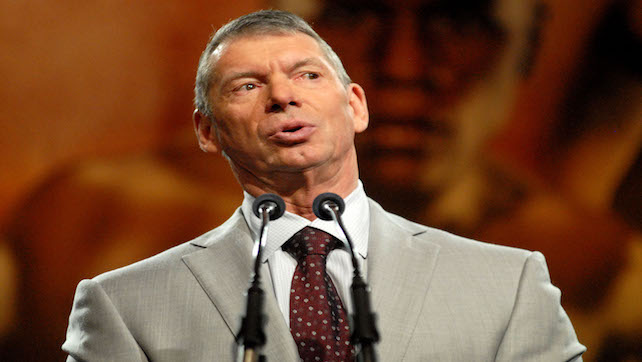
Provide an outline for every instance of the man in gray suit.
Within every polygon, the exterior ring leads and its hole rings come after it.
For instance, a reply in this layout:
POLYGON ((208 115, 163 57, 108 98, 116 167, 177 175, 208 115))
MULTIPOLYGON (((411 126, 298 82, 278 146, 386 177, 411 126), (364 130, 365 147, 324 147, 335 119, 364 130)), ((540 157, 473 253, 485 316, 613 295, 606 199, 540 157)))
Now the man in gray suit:
MULTIPOLYGON (((481 243, 417 224, 384 211, 377 203, 367 198, 359 180, 354 135, 367 129, 368 115, 365 93, 360 86, 351 82, 336 54, 303 20, 287 12, 264 11, 240 17, 221 28, 211 39, 202 55, 197 75, 194 123, 201 150, 224 154, 245 193, 243 204, 226 223, 200 237, 142 261, 79 283, 63 348, 69 355, 68 361, 223 361, 234 359, 235 339, 245 307, 244 293, 252 272, 252 245, 260 224, 250 209, 255 197, 270 192, 284 197, 287 213, 272 224, 262 260, 267 342, 262 350, 268 361, 297 361, 301 347, 290 332, 290 285, 298 262, 281 247, 300 230, 310 226, 345 242, 345 238, 333 223, 317 219, 311 209, 313 199, 322 192, 333 192, 346 199, 344 221, 355 245, 356 255, 372 289, 372 303, 382 341, 375 346, 381 361, 565 361, 580 360, 585 348, 578 342, 570 322, 560 304, 560 292, 550 281, 543 256, 539 253, 481 243)), ((347 248, 338 247, 327 255, 327 271, 347 311, 352 310, 349 292, 352 268, 347 248)))

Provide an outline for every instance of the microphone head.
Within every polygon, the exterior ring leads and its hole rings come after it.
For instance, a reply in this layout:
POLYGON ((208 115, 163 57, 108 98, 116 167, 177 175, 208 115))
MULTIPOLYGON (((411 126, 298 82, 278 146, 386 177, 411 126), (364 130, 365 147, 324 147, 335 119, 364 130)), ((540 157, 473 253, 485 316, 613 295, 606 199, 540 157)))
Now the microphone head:
POLYGON ((275 220, 279 218, 284 214, 286 207, 284 202, 282 198, 276 194, 270 193, 266 193, 256 198, 253 204, 253 212, 257 217, 261 217, 259 211, 262 206, 272 206, 269 210, 269 218, 271 221, 275 220))
POLYGON ((313 211, 316 216, 321 219, 327 221, 333 219, 332 214, 323 207, 326 204, 333 204, 337 206, 339 210, 339 216, 343 213, 345 209, 345 204, 342 198, 338 194, 327 192, 329 193, 323 193, 319 195, 314 199, 313 204, 313 211))

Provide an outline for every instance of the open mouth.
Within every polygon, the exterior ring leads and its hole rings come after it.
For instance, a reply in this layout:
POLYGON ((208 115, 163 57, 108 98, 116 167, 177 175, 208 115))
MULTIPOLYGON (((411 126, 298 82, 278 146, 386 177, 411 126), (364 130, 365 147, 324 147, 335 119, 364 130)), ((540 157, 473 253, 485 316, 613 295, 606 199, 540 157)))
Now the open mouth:
POLYGON ((294 125, 289 125, 276 132, 268 138, 275 142, 284 145, 293 145, 301 143, 306 142, 309 138, 315 131, 316 127, 304 124, 300 124, 294 125))

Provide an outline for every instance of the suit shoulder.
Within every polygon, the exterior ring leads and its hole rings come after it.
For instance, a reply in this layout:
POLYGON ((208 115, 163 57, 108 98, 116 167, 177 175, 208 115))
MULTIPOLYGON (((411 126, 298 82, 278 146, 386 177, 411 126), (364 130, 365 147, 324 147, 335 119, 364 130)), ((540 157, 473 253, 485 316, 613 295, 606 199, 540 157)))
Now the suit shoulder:
POLYGON ((533 253, 528 250, 476 240, 460 236, 438 229, 427 227, 426 231, 422 234, 417 236, 425 240, 429 240, 440 245, 442 253, 449 254, 471 254, 490 257, 515 258, 523 261, 533 253))
POLYGON ((128 279, 133 277, 151 272, 157 272, 175 267, 177 263, 181 263, 181 257, 201 248, 193 245, 191 241, 176 246, 161 252, 158 254, 122 267, 100 274, 92 279, 102 285, 119 282, 123 279, 128 279))
POLYGON ((527 250, 513 247, 494 244, 459 236, 449 232, 414 222, 397 215, 388 212, 382 209, 378 204, 374 203, 384 214, 388 220, 412 235, 415 242, 436 244, 440 249, 440 256, 474 256, 478 258, 491 258, 512 259, 519 264, 523 264, 533 252, 527 250))
POLYGON ((120 286, 139 283, 155 276, 166 276, 179 270, 184 270, 183 266, 182 257, 195 251, 203 249, 206 242, 217 229, 214 229, 194 239, 170 248, 150 257, 116 269, 108 271, 93 278, 93 280, 97 282, 107 289, 111 289, 120 286))
POLYGON ((99 283, 103 288, 110 289, 120 289, 127 286, 132 287, 139 285, 149 285, 151 281, 159 281, 178 276, 177 273, 187 273, 188 271, 182 260, 184 256, 208 247, 215 240, 220 239, 220 235, 226 233, 235 228, 239 228, 239 223, 244 220, 238 209, 233 216, 220 226, 187 242, 183 243, 152 256, 129 265, 104 273, 93 278, 93 280, 99 283))

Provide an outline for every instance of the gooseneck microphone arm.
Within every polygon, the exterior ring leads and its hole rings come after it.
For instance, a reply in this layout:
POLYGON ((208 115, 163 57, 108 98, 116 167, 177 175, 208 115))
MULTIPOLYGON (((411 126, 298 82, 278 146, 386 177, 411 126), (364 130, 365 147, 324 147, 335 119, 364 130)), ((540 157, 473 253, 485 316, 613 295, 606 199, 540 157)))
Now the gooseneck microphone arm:
POLYGON ((246 314, 242 321, 242 325, 237 337, 237 342, 239 346, 237 361, 250 362, 265 361, 265 357, 259 353, 261 348, 265 343, 266 339, 263 329, 264 320, 263 307, 263 301, 264 293, 260 286, 260 276, 261 254, 264 247, 267 241, 267 234, 269 221, 277 219, 283 215, 285 211, 285 204, 282 198, 274 194, 264 194, 255 199, 253 206, 253 211, 255 215, 261 218, 261 225, 260 232, 254 243, 253 253, 254 263, 254 271, 250 287, 247 292, 247 299, 246 314))
POLYGON ((345 203, 341 197, 333 193, 323 193, 316 197, 313 203, 313 210, 316 216, 323 220, 334 220, 339 226, 345 235, 350 251, 354 272, 351 290, 354 312, 352 316, 352 331, 351 342, 357 349, 357 361, 362 362, 376 362, 377 358, 374 344, 379 341, 379 335, 376 327, 375 316, 371 309, 369 294, 369 289, 361 274, 354 249, 353 243, 341 219, 341 215, 345 209, 345 203))

